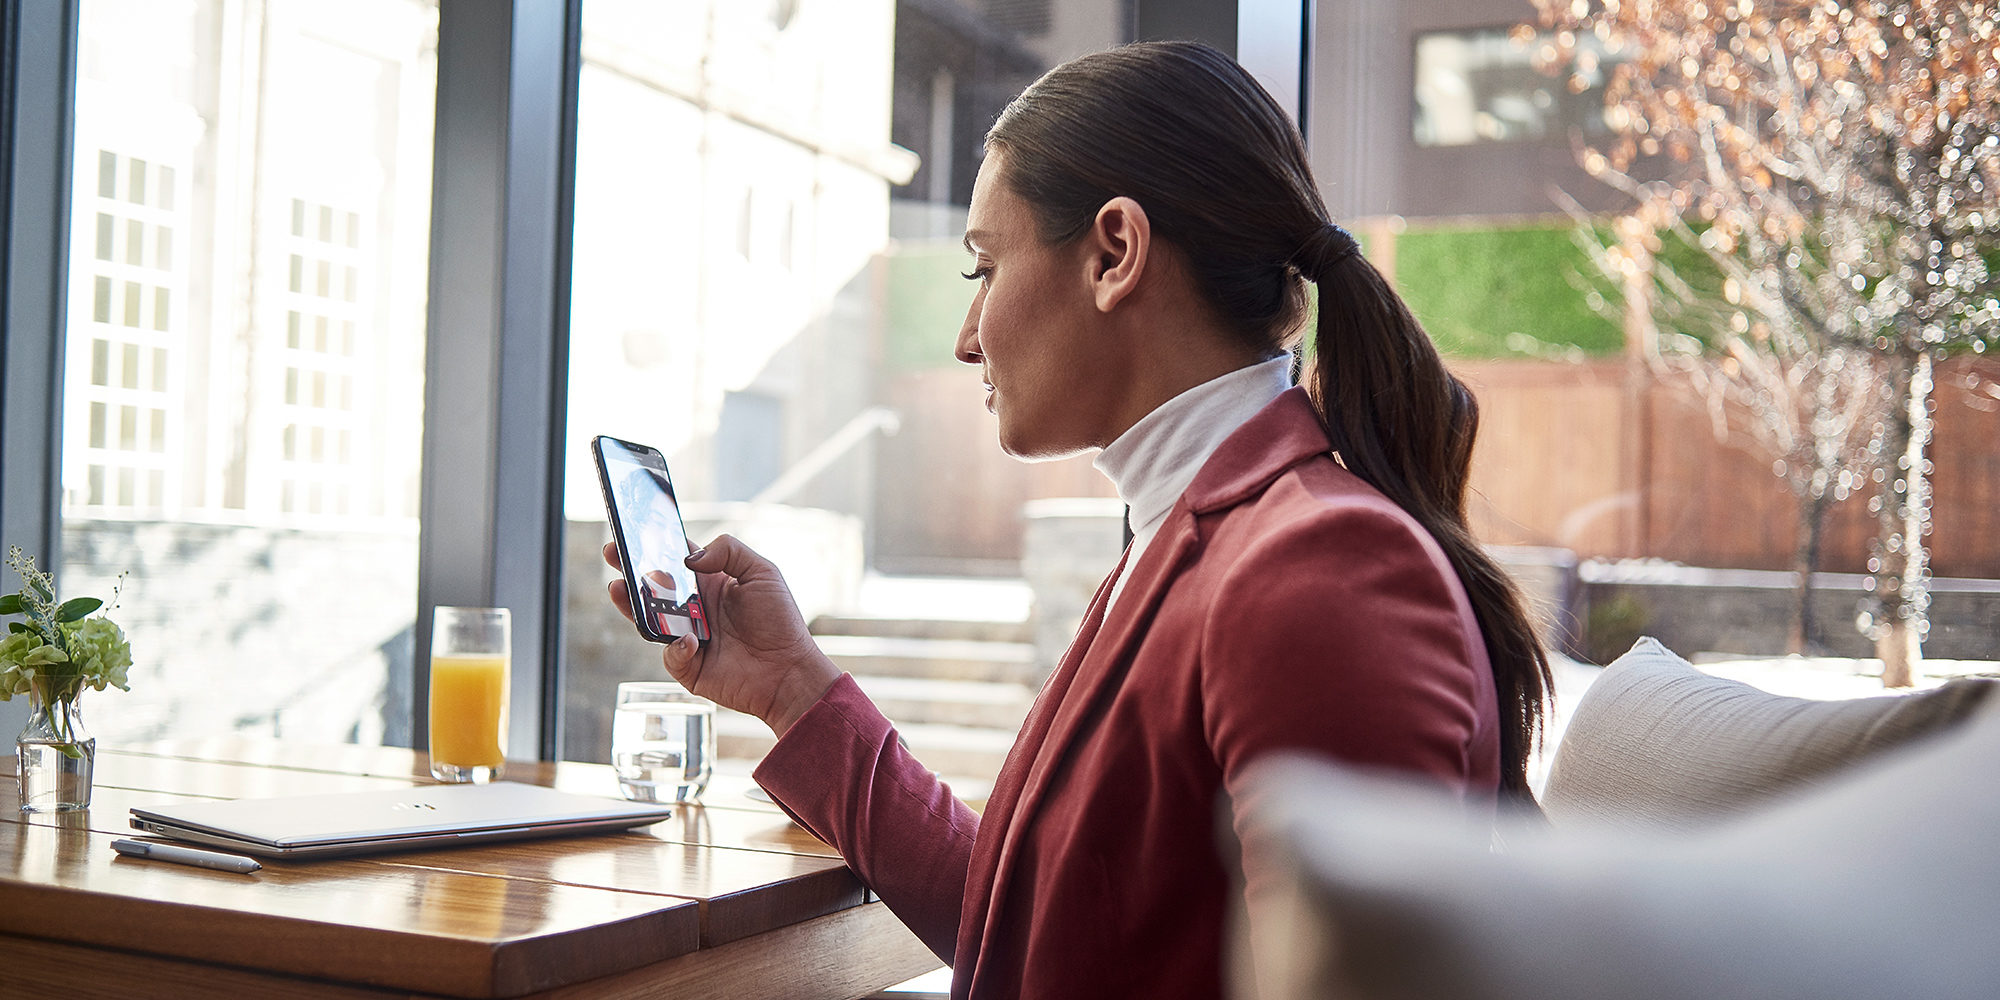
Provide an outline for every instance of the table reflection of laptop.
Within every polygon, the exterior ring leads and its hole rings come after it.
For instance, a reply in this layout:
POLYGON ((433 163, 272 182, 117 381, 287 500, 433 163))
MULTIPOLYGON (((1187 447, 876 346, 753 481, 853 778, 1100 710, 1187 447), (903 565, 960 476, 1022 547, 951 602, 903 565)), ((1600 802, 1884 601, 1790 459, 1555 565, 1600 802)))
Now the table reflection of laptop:
POLYGON ((642 575, 641 600, 643 609, 660 633, 666 635, 681 635, 693 631, 693 622, 705 619, 699 593, 695 593, 685 603, 678 601, 678 589, 673 579, 664 570, 649 570, 642 575))
POLYGON ((138 830, 178 840, 269 857, 324 857, 619 830, 656 822, 671 815, 670 807, 583 795, 513 781, 484 784, 444 785, 274 798, 253 798, 131 807, 131 826, 138 830))

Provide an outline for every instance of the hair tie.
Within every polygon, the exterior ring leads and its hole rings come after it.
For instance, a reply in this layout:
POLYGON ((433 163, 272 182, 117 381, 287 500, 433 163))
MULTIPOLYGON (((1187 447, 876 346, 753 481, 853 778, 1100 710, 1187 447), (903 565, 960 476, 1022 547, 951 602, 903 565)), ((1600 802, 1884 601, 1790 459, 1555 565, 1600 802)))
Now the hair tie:
POLYGON ((1347 260, 1360 254, 1361 248, 1357 239, 1347 230, 1339 225, 1329 222, 1323 224, 1309 237, 1296 256, 1294 265, 1303 274, 1316 280, 1347 260))

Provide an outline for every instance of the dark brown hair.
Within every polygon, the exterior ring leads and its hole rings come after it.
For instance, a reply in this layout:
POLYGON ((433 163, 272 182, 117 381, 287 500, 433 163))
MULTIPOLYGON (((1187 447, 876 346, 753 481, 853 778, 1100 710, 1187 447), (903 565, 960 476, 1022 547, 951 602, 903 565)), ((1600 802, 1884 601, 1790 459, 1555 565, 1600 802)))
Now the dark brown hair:
POLYGON ((1492 665, 1499 698, 1503 789, 1529 799, 1524 766, 1537 737, 1551 674, 1516 587, 1471 534, 1466 521, 1467 484, 1478 410, 1471 392, 1446 370, 1430 338, 1380 273, 1357 253, 1352 237, 1330 222, 1298 131, 1268 93, 1226 54, 1196 42, 1132 44, 1083 57, 1050 71, 1007 106, 987 136, 988 147, 1005 155, 1002 181, 1031 204, 1042 239, 1060 246, 1084 233, 1106 200, 1127 195, 1144 207, 1156 237, 1176 247, 1215 314, 1244 343, 1275 357, 1296 339, 1308 310, 1307 280, 1318 287, 1318 322, 1304 383, 1339 455, 1350 469, 1412 515, 1439 543, 1468 593, 1492 665))

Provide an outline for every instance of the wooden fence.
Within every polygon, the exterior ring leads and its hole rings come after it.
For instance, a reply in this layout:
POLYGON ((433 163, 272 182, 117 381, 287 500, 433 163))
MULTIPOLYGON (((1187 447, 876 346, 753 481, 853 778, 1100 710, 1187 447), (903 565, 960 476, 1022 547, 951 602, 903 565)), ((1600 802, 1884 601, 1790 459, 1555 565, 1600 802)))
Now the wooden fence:
MULTIPOLYGON (((1657 382, 1643 367, 1610 361, 1588 364, 1488 363, 1459 366, 1481 400, 1484 418, 1475 460, 1474 530, 1491 543, 1560 546, 1586 557, 1662 559, 1710 567, 1789 569, 1797 542, 1795 501, 1772 469, 1773 457, 1756 454, 1746 439, 1718 440, 1705 408, 1682 387, 1657 382)), ((1939 576, 2000 577, 2000 403, 1988 390, 2000 379, 2000 365, 1981 361, 1943 365, 1935 379, 1932 566, 1939 576)), ((1824 540, 1822 569, 1864 573, 1877 522, 1868 510, 1871 486, 1833 508, 1824 540)))
MULTIPOLYGON (((1474 463, 1472 518, 1478 535, 1493 544, 1562 546, 1585 558, 1656 558, 1709 567, 1788 569, 1796 543, 1793 499, 1763 458, 1739 441, 1717 441, 1704 408, 1675 387, 1658 383, 1643 368, 1614 360, 1588 363, 1485 362, 1456 365, 1480 399, 1484 419, 1474 463)), ((1003 565, 1021 555, 1021 504, 1036 497, 1113 495, 1086 458, 1025 465, 1000 454, 976 371, 968 368, 899 375, 887 388, 887 403, 903 413, 903 431, 882 445, 875 539, 876 562, 885 569, 922 568, 962 561, 1003 565)), ((2000 400, 1990 390, 2000 383, 2000 364, 1981 360, 1940 366, 1935 406, 1933 566, 1937 576, 2000 577, 2000 400)), ((1866 488, 1832 511, 1821 564, 1826 570, 1864 572, 1874 528, 1866 488)))

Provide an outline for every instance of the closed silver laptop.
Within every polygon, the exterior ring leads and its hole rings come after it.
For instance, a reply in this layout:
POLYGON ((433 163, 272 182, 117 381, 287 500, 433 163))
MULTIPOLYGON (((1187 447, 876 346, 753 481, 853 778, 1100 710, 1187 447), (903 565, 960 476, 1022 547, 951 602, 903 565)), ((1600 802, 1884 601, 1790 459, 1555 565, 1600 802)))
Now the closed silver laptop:
POLYGON ((505 781, 480 784, 433 785, 345 793, 182 803, 131 808, 132 828, 177 840, 267 857, 326 857, 618 830, 653 823, 671 816, 671 807, 583 795, 533 785, 505 781))

